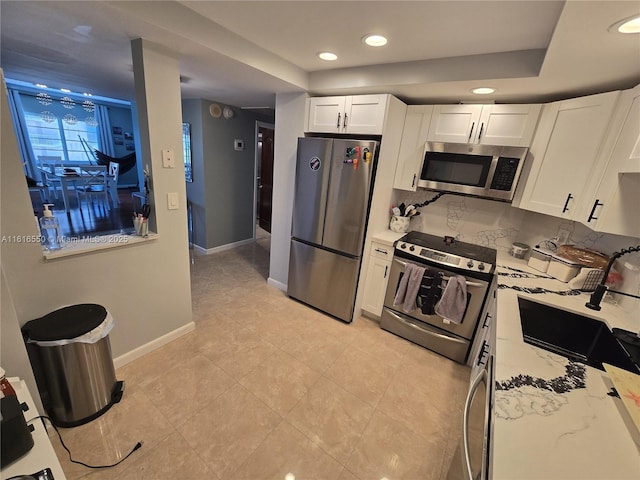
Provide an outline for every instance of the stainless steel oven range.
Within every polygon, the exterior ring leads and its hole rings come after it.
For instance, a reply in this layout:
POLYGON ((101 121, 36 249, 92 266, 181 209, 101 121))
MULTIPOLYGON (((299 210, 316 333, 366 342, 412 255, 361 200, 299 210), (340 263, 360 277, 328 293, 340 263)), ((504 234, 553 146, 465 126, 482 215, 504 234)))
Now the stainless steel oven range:
POLYGON ((455 240, 450 237, 443 238, 418 232, 410 232, 396 243, 380 324, 382 328, 460 363, 465 363, 487 295, 494 278, 497 250, 455 240), (462 275, 466 281, 467 303, 460 323, 453 323, 434 313, 426 315, 420 307, 407 314, 400 305, 394 307, 394 300, 406 268, 409 264, 434 270, 442 276, 443 286, 452 275, 462 275))

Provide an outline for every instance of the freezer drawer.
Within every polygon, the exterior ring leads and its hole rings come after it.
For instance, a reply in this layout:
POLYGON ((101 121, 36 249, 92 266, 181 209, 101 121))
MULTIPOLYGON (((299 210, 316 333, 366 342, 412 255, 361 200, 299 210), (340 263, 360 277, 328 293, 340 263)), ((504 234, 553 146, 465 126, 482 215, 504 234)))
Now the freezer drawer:
POLYGON ((307 244, 292 240, 291 244, 287 295, 347 322, 351 322, 353 313, 360 261, 360 257, 350 257, 341 255, 307 244))

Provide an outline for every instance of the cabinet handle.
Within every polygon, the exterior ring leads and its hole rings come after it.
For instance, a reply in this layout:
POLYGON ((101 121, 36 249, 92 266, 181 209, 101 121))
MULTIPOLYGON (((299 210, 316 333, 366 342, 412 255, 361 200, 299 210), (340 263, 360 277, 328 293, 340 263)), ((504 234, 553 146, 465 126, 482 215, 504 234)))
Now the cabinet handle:
POLYGON ((347 113, 345 111, 343 123, 343 127, 345 128, 347 127, 347 123, 348 117, 347 113))
POLYGON ((387 278, 388 266, 387 264, 385 267, 384 275, 383 278, 387 278))
POLYGON ((482 136, 484 125, 484 123, 482 123, 479 131, 478 138, 478 140, 479 142, 482 136))
POLYGON ((600 203, 598 198, 596 200, 588 218, 588 222, 590 222, 593 220, 598 220, 598 218, 594 216, 595 211, 598 206, 603 206, 603 203, 600 203))
POLYGON ((338 118, 336 127, 339 128, 340 128, 341 114, 342 113, 338 113, 338 118))
POLYGON ((489 345, 487 344, 486 340, 483 340, 483 343, 478 357, 477 366, 480 366, 483 362, 484 356, 488 353, 488 349, 489 345), (484 349, 487 348, 487 350, 484 349))
POLYGON ((563 213, 569 210, 568 207, 569 202, 573 197, 570 192, 568 195, 562 211, 562 213, 563 213))
POLYGON ((417 176, 417 174, 414 174, 413 176, 412 187, 412 189, 415 185, 416 180, 417 176))
POLYGON ((386 256, 388 253, 388 251, 377 248, 375 248, 375 251, 381 253, 385 254, 386 256))
POLYGON ((488 325, 488 320, 492 318, 492 317, 488 311, 485 316, 484 323, 483 321, 482 329, 486 328, 488 325))
POLYGON ((473 131, 475 126, 475 122, 472 122, 472 124, 468 139, 468 143, 471 143, 471 139, 473 134, 473 131))

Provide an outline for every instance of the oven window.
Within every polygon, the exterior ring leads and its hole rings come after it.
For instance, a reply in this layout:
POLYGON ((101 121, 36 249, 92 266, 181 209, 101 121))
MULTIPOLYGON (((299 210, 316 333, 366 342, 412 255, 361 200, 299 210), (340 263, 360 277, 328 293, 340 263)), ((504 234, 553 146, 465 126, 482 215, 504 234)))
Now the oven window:
POLYGON ((423 168, 420 179, 429 181, 450 183, 454 184, 481 187, 485 186, 493 158, 492 156, 478 155, 468 155, 451 153, 433 152, 426 152, 423 168))

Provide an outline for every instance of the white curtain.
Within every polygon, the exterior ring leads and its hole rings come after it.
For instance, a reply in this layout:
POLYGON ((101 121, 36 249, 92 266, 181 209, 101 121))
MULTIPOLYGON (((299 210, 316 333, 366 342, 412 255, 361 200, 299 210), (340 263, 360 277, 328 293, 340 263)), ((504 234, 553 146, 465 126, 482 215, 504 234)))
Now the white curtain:
POLYGON ((103 153, 112 157, 116 156, 113 144, 113 140, 111 127, 109 118, 108 107, 103 105, 95 104, 95 117, 98 123, 98 130, 99 150, 103 153))

